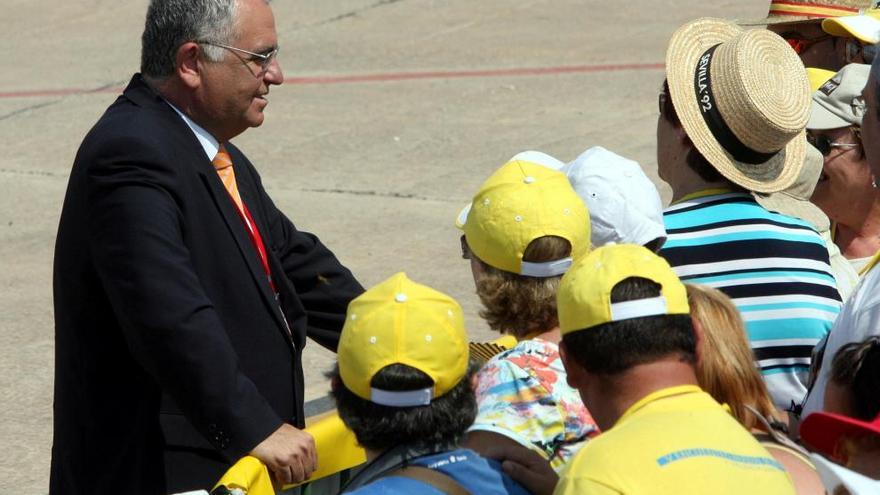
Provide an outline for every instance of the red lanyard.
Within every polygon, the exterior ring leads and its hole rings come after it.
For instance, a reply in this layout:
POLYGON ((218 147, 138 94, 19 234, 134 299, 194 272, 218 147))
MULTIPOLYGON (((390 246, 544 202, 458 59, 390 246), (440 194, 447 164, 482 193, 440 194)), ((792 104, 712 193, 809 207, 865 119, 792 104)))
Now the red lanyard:
POLYGON ((271 271, 269 266, 267 254, 262 237, 246 205, 242 200, 242 210, 235 205, 238 212, 249 233, 251 241, 259 256, 263 268, 273 293, 278 294, 271 276, 271 271))

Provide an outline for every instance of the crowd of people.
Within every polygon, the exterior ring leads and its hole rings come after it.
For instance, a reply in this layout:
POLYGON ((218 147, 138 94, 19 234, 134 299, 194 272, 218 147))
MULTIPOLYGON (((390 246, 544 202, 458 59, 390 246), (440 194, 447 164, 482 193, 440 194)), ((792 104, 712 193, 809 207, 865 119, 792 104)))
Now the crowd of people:
POLYGON ((313 439, 304 431, 301 352, 307 336, 338 354, 331 387, 340 417, 367 452, 367 462, 345 486, 343 492, 453 494, 880 493, 880 269, 880 192, 880 61, 873 58, 880 38, 880 9, 866 0, 771 1, 768 17, 752 22, 705 18, 688 22, 671 35, 659 98, 657 160, 659 176, 672 187, 672 203, 666 208, 639 164, 597 145, 567 164, 540 151, 519 152, 487 178, 455 220, 487 326, 516 343, 482 363, 473 359, 458 302, 399 273, 366 291, 314 235, 299 231, 268 197, 252 164, 229 140, 262 122, 266 92, 282 80, 272 8, 263 0, 152 0, 147 14, 141 71, 86 137, 76 157, 59 229, 55 261, 56 385, 51 493, 173 493, 210 487, 230 464, 248 453, 263 462, 279 485, 308 479, 318 462, 313 439))

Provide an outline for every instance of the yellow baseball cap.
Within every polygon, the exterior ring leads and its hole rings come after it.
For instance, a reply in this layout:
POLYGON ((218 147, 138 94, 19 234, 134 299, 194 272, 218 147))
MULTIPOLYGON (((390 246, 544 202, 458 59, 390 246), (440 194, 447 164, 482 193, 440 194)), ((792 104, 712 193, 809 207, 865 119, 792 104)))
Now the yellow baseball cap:
POLYGON ((563 274, 574 261, 590 250, 590 223, 587 207, 574 190, 565 174, 553 169, 555 163, 539 163, 543 159, 555 159, 538 152, 527 152, 516 156, 489 177, 474 197, 472 203, 463 209, 456 224, 463 231, 470 250, 482 261, 498 269, 517 274, 534 277, 553 277, 563 274), (568 240, 572 247, 571 256, 562 259, 539 263, 523 261, 523 254, 531 241, 545 236, 557 236, 568 240))
POLYGON ((402 271, 366 291, 349 304, 338 348, 338 364, 341 378, 346 387, 359 397, 378 404, 397 407, 410 407, 430 404, 432 399, 443 395, 457 385, 468 371, 469 349, 461 307, 454 299, 429 287, 413 282, 402 271), (435 382, 432 388, 406 391, 391 391, 372 388, 371 381, 381 369, 394 364, 403 364, 422 371, 435 382))
POLYGON ((824 69, 811 67, 806 69, 811 91, 815 92, 828 81, 835 76, 836 72, 824 69))
POLYGON ((880 9, 874 8, 864 10, 863 14, 836 17, 824 19, 821 26, 826 33, 839 37, 847 37, 851 36, 864 43, 873 45, 880 42, 880 9))
POLYGON ((560 327, 562 334, 588 329, 607 323, 629 319, 657 315, 690 314, 685 287, 665 260, 642 246, 627 244, 605 246, 598 248, 579 261, 563 276, 557 294, 557 304, 560 327), (611 292, 618 283, 630 277, 646 278, 662 286, 659 297, 611 303, 611 292))

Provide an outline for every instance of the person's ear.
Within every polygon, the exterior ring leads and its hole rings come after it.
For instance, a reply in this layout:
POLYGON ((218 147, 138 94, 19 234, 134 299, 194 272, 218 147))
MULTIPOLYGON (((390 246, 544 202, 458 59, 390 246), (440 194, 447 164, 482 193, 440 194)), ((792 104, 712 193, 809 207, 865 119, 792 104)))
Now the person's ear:
POLYGON ((202 73, 201 56, 202 50, 199 44, 191 41, 183 44, 177 49, 175 61, 175 70, 182 83, 190 88, 194 89, 200 87, 202 73))
POLYGON ((585 370, 573 358, 570 354, 563 339, 559 344, 559 348, 560 358, 566 371, 566 380, 568 385, 574 389, 578 389, 578 385, 583 383, 585 370))

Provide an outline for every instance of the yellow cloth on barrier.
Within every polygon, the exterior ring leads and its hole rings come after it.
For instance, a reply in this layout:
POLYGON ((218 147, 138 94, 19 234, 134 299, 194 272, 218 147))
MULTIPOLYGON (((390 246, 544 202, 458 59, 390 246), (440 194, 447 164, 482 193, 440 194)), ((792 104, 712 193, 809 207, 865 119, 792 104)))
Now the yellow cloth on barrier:
MULTIPOLYGON (((353 432, 346 427, 335 410, 308 419, 305 431, 313 436, 316 443, 318 459, 318 468, 308 481, 314 481, 357 466, 366 462, 366 453, 358 444, 353 432)), ((230 489, 237 488, 244 490, 249 495, 275 495, 267 467, 262 462, 250 455, 241 459, 224 474, 217 486, 223 485, 230 489)), ((506 349, 514 346, 517 342, 515 338, 509 335, 504 335, 491 343, 506 349)), ((284 490, 296 486, 302 483, 284 486, 284 490)))
MULTIPOLYGON (((365 463, 366 459, 365 451, 359 446, 353 432, 346 427, 334 410, 330 415, 307 426, 305 430, 313 436, 316 443, 318 462, 318 466, 316 470, 308 481, 313 481, 365 463)), ((284 486, 285 489, 299 484, 284 486)))
POLYGON ((270 478, 267 467, 257 458, 250 456, 246 456, 242 458, 225 473, 214 489, 222 485, 231 490, 236 488, 244 490, 249 495, 275 495, 275 491, 270 478))

